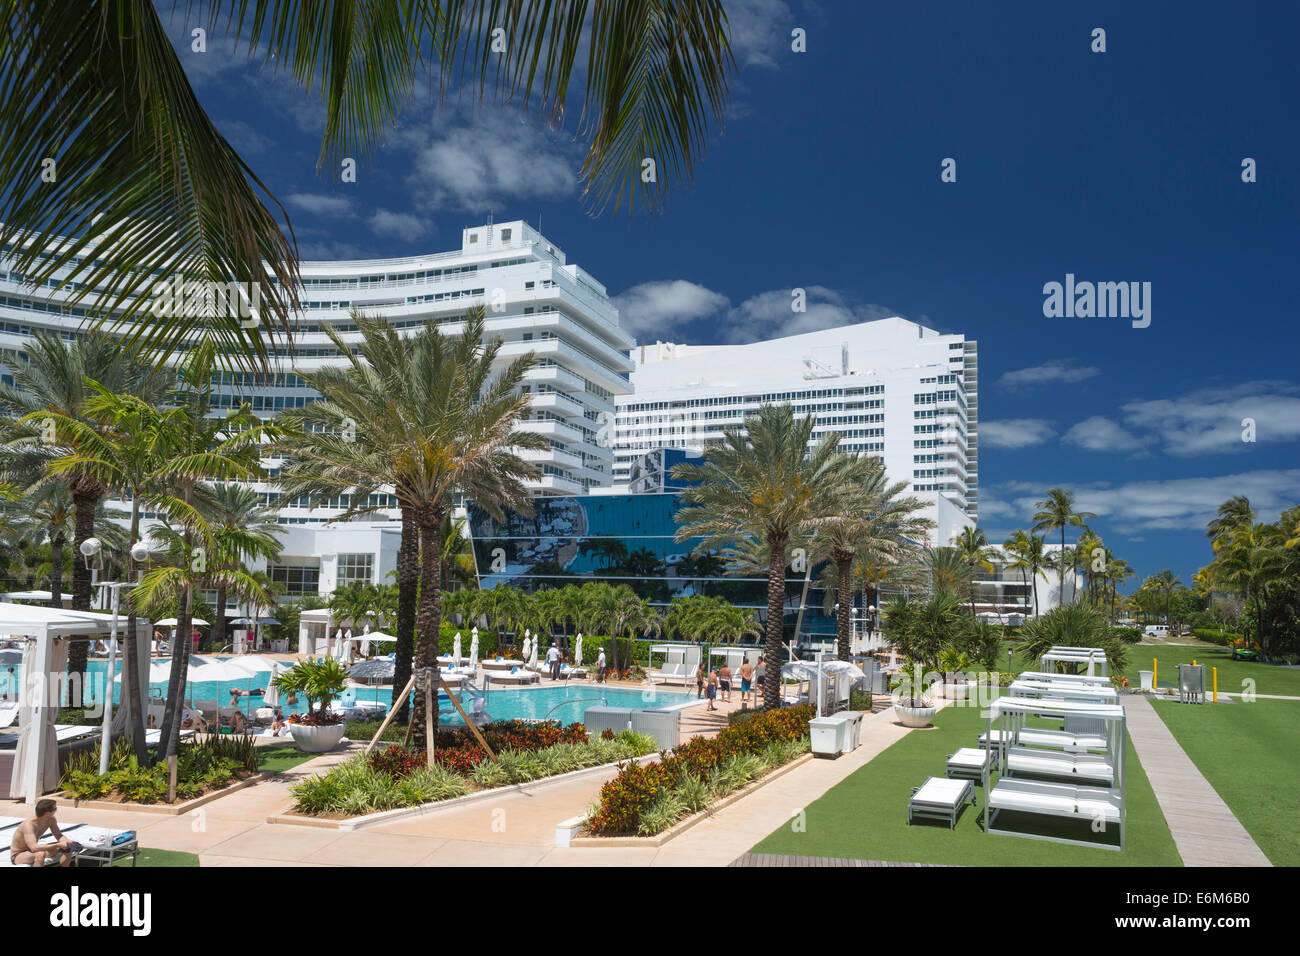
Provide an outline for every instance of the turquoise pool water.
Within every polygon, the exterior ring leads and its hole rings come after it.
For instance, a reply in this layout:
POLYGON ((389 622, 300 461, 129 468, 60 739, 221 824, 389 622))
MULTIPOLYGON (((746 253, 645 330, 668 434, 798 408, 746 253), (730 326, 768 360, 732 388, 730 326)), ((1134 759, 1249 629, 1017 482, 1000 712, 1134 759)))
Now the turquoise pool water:
MULTIPOLYGON (((491 688, 485 709, 494 720, 551 718, 566 723, 581 721, 587 707, 598 706, 645 709, 674 707, 695 700, 694 694, 668 691, 657 688, 636 689, 589 685, 548 686, 544 678, 540 688, 491 688)), ((229 706, 231 688, 246 690, 266 689, 270 675, 269 671, 234 682, 195 682, 186 689, 185 700, 220 700, 221 706, 229 706)), ((88 666, 90 677, 89 695, 98 696, 105 684, 107 660, 91 660, 88 666)), ((7 693, 10 699, 17 699, 21 668, 15 667, 11 676, 7 667, 0 670, 0 695, 7 693)), ((359 687, 351 690, 357 700, 390 703, 391 689, 359 687)), ((440 723, 463 726, 461 718, 444 694, 440 702, 440 723)), ((239 705, 246 713, 262 706, 262 696, 243 696, 239 705)), ((290 706, 282 694, 281 707, 286 714, 306 712, 305 700, 290 706)), ((150 696, 165 697, 167 682, 157 682, 150 685, 150 696)), ((462 706, 468 711, 472 710, 472 695, 465 693, 461 695, 462 706)), ((113 682, 114 705, 120 703, 121 683, 113 682)), ((121 674, 121 661, 116 661, 115 674, 121 674)))

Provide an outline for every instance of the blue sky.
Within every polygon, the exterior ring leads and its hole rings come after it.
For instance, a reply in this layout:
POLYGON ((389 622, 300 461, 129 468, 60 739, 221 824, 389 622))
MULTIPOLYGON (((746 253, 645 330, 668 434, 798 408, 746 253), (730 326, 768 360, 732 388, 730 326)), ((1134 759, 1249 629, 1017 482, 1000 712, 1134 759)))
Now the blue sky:
MULTIPOLYGON (((202 55, 179 49, 201 98, 218 125, 287 207, 305 258, 398 256, 458 247, 461 228, 487 218, 530 220, 618 296, 625 323, 640 340, 742 341, 895 314, 980 341, 981 522, 995 542, 1024 525, 1047 487, 1073 488, 1108 545, 1145 575, 1170 566, 1185 580, 1209 559, 1203 528, 1219 501, 1246 493, 1268 520, 1300 500, 1300 389, 1295 372, 1300 140, 1294 43, 1300 16, 1289 4, 1105 3, 897 4, 735 0, 728 4, 738 65, 728 122, 701 162, 694 184, 677 188, 659 215, 591 214, 580 198, 581 143, 520 116, 451 99, 439 112, 418 100, 354 184, 337 185, 314 169, 321 128, 320 102, 249 66, 216 39, 202 55), (1080 281, 1151 282, 1151 324, 1137 329, 1125 318, 1046 318, 1043 287, 1069 273, 1080 281), (792 287, 810 290, 809 313, 789 312, 792 287), (941 161, 956 160, 956 183, 940 182, 941 161), (790 50, 794 28, 806 30, 807 53, 790 50), (1242 183, 1242 160, 1256 160, 1257 182, 1242 183), (1106 53, 1090 51, 1097 27, 1106 30, 1106 53), (1255 442, 1242 442, 1243 418, 1255 420, 1255 442)), ((179 14, 171 21, 179 45, 188 25, 179 14)))

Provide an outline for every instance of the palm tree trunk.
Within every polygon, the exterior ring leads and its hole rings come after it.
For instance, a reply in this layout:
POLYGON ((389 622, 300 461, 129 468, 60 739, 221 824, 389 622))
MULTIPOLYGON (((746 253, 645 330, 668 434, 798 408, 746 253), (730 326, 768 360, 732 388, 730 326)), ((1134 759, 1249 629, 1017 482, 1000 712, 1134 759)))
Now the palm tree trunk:
MULTIPOLYGON (((126 640, 124 644, 122 696, 129 708, 128 734, 133 743, 134 752, 140 766, 147 766, 147 751, 141 683, 139 677, 139 659, 136 636, 137 618, 134 595, 131 588, 125 588, 125 595, 127 618, 126 640)), ((129 542, 137 542, 139 534, 139 494, 132 494, 132 513, 129 542)), ((128 548, 127 563, 127 581, 133 581, 136 576, 135 562, 128 548)))
POLYGON ((51 537, 51 560, 50 583, 51 597, 50 606, 56 610, 62 608, 62 589, 64 562, 64 553, 66 541, 65 535, 61 533, 51 537))
MULTIPOLYGON (((74 491, 73 497, 75 518, 72 607, 77 610, 90 611, 92 603, 92 575, 84 560, 79 560, 81 543, 94 535, 94 519, 99 497, 93 494, 74 491)), ((79 640, 70 643, 67 666, 69 693, 67 707, 84 707, 84 694, 89 646, 89 641, 79 640)))
POLYGON ((213 627, 214 646, 219 649, 224 647, 226 643, 226 618, 225 611, 227 592, 226 584, 218 584, 216 591, 216 603, 213 627))
POLYGON ((440 535, 442 516, 440 510, 432 509, 422 517, 420 527, 422 556, 420 574, 420 592, 417 619, 418 640, 415 655, 415 664, 417 677, 415 699, 412 711, 412 737, 414 750, 427 750, 433 743, 426 735, 426 720, 432 720, 435 735, 437 731, 437 707, 426 719, 425 686, 432 682, 430 697, 436 702, 439 678, 438 656, 441 615, 441 592, 440 588, 441 566, 440 535))
POLYGON ((835 556, 838 576, 837 587, 837 646, 838 655, 841 660, 848 660, 852 653, 851 642, 851 621, 852 605, 851 572, 852 554, 847 552, 837 552, 835 556))
POLYGON ((788 537, 784 535, 769 535, 768 540, 769 551, 768 596, 765 650, 764 709, 777 709, 780 705, 780 679, 782 659, 783 618, 786 586, 785 577, 785 555, 788 537))
POLYGON ((1059 606, 1064 606, 1064 572, 1065 568, 1064 564, 1065 558, 1065 524, 1061 525, 1061 551, 1059 557, 1058 572, 1060 577, 1059 584, 1059 606))
POLYGON ((416 611, 420 570, 420 554, 419 532, 414 515, 403 506, 401 538, 398 554, 398 597, 394 686, 392 704, 398 707, 398 721, 404 723, 409 720, 410 710, 407 698, 396 699, 410 678, 415 646, 416 611))

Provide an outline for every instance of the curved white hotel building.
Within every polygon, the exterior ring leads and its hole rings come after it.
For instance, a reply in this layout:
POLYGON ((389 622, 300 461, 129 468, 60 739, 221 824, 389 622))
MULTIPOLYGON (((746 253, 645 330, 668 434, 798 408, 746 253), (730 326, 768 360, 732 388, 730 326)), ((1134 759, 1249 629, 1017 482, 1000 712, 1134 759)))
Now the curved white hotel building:
MULTIPOLYGON (((501 365, 531 350, 538 364, 526 374, 533 412, 522 427, 547 437, 550 450, 524 453, 544 472, 533 488, 542 495, 575 495, 612 483, 613 453, 597 441, 598 430, 613 415, 615 398, 630 392, 632 338, 623 330, 603 285, 566 257, 564 252, 525 222, 516 220, 466 228, 459 250, 395 259, 301 263, 303 311, 296 317, 293 350, 276 353, 274 375, 220 374, 216 400, 229 407, 247 401, 260 416, 307 404, 317 396, 294 371, 311 371, 343 360, 323 329, 331 325, 350 343, 361 339, 350 312, 386 316, 396 327, 414 328, 435 320, 446 334, 461 331, 467 308, 482 304, 486 309, 486 335, 502 338, 501 365)), ((399 534, 395 510, 376 520, 322 527, 338 509, 307 509, 304 502, 278 502, 286 532, 284 551, 271 573, 293 595, 328 591, 350 579, 382 583, 394 565, 399 534)), ((9 247, 0 251, 0 349, 22 350, 27 339, 38 330, 52 330, 71 341, 97 309, 89 299, 74 308, 53 282, 34 290, 16 270, 9 247)), ((273 483, 256 486, 271 500, 279 495, 273 483)), ((272 478, 279 462, 266 461, 272 478)), ((10 372, 0 362, 0 377, 10 372)))
POLYGON ((961 334, 943 334, 897 316, 880 320, 741 345, 697 346, 659 342, 634 349, 633 394, 619 398, 615 429, 615 478, 626 482, 633 461, 657 448, 697 449, 722 435, 724 427, 743 425, 744 415, 767 403, 792 405, 798 414, 816 416, 813 440, 835 430, 842 435, 841 448, 882 457, 890 480, 909 482, 909 491, 928 503, 927 514, 937 523, 930 544, 944 544, 978 518, 978 345, 961 334))

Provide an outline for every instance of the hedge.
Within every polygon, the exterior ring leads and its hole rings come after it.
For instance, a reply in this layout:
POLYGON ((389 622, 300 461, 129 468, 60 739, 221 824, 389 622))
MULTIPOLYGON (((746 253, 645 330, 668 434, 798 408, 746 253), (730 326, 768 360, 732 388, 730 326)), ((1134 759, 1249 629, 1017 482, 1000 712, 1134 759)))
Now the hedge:
POLYGON ((1197 638, 1215 644, 1226 646, 1238 641, 1245 641, 1244 635, 1225 631, 1221 633, 1218 629, 1200 628, 1194 628, 1193 633, 1197 638))

